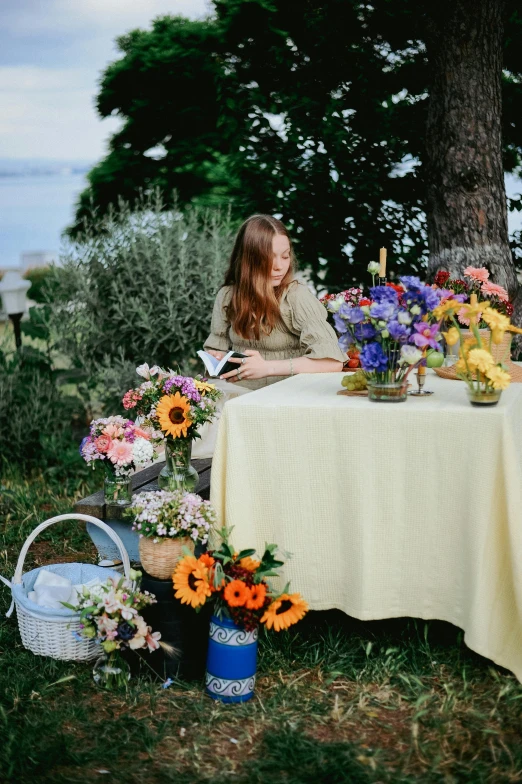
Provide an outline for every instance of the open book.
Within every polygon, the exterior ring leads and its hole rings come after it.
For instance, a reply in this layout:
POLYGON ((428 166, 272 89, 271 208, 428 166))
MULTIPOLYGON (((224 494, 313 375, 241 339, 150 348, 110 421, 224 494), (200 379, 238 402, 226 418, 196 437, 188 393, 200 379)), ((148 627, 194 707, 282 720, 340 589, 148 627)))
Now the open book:
POLYGON ((210 377, 217 377, 235 370, 239 370, 241 365, 238 363, 229 362, 230 358, 244 358, 246 355, 233 351, 229 351, 220 361, 207 352, 200 350, 197 353, 203 362, 210 377))

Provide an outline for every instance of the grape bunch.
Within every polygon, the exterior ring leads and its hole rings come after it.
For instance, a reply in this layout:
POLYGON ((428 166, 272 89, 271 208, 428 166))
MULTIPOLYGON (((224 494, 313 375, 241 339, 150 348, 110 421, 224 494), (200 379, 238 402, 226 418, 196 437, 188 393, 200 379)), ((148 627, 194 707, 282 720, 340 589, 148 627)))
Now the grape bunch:
POLYGON ((342 382, 342 386, 346 388, 349 391, 361 391, 367 389, 367 381, 365 373, 362 369, 358 369, 355 373, 349 374, 343 377, 342 382))

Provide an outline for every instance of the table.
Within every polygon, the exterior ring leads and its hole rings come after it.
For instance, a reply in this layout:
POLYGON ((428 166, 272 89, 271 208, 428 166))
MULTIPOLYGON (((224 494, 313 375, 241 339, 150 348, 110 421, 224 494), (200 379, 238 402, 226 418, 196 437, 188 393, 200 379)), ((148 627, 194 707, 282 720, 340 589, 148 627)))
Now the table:
POLYGON ((235 527, 231 538, 237 549, 273 542, 294 554, 283 569, 283 579, 292 581, 292 590, 301 592, 314 610, 337 608, 361 620, 407 616, 448 621, 463 629, 468 647, 512 671, 522 681, 522 384, 512 384, 496 407, 478 409, 468 403, 464 382, 440 379, 430 371, 425 385, 436 393, 428 398, 410 398, 404 403, 371 403, 367 398, 338 396, 342 374, 299 375, 225 404, 212 466, 211 499, 222 522, 235 527))

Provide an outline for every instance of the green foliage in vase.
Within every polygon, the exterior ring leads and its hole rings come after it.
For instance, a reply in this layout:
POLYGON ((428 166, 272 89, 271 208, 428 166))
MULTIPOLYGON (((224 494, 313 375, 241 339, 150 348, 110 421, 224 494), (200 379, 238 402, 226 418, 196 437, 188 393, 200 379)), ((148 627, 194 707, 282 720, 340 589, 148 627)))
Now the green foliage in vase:
POLYGON ((96 395, 110 413, 121 410, 121 396, 136 383, 135 367, 145 362, 188 372, 199 368, 193 358, 207 336, 215 294, 222 284, 233 239, 233 226, 229 214, 216 209, 191 208, 182 213, 175 207, 167 212, 161 196, 142 197, 134 213, 128 204, 120 203, 119 210, 98 218, 95 214, 62 260, 62 266, 54 268, 53 295, 50 322, 57 349, 84 374, 85 386, 82 391, 89 401, 96 395))
MULTIPOLYGON (((183 201, 210 203, 229 197, 239 218, 258 211, 279 214, 292 230, 302 262, 311 268, 316 283, 343 287, 361 279, 363 269, 381 245, 389 247, 395 264, 417 269, 426 259, 424 143, 430 76, 426 46, 431 18, 446 11, 447 1, 435 6, 425 0, 392 0, 367 5, 354 0, 308 1, 299 8, 283 0, 212 0, 213 17, 199 22, 171 16, 156 19, 148 30, 134 30, 117 40, 121 56, 106 69, 100 84, 97 106, 102 118, 115 114, 123 120, 122 128, 112 138, 108 155, 89 174, 89 187, 80 198, 74 231, 78 231, 91 199, 103 211, 121 195, 132 201, 142 188, 160 187, 167 204, 174 186, 183 201)), ((503 118, 505 171, 519 171, 522 151, 522 55, 522 18, 516 0, 508 0, 504 43, 503 118)), ((515 198, 510 206, 521 207, 515 198)))

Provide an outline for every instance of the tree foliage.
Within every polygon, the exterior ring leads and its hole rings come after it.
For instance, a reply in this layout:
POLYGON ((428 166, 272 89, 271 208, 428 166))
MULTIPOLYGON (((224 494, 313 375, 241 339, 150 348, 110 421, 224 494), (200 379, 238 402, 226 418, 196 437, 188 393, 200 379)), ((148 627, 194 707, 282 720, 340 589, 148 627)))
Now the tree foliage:
MULTIPOLYGON (((395 262, 416 269, 426 258, 423 168, 423 142, 431 71, 424 43, 430 14, 444 13, 448 0, 435 4, 422 0, 382 0, 373 4, 351 0, 304 0, 299 9, 284 0, 213 0, 213 17, 196 23, 176 16, 154 20, 150 30, 132 32, 118 39, 122 57, 108 67, 101 82, 97 108, 102 116, 117 113, 124 125, 112 139, 110 153, 89 175, 90 186, 80 200, 76 230, 91 201, 103 210, 120 195, 133 200, 141 189, 160 188, 167 197, 175 186, 183 203, 194 199, 205 204, 229 197, 239 217, 258 210, 279 214, 291 228, 302 261, 312 269, 316 281, 336 286, 360 279, 362 269, 382 244, 390 248, 395 262)), ((505 170, 517 171, 522 161, 522 16, 515 0, 507 0, 503 115, 505 170)))

